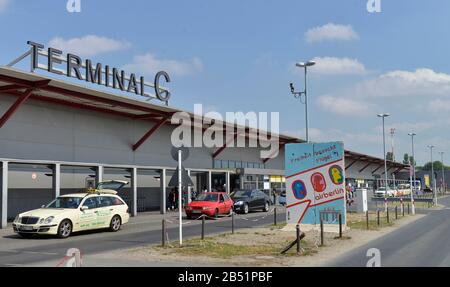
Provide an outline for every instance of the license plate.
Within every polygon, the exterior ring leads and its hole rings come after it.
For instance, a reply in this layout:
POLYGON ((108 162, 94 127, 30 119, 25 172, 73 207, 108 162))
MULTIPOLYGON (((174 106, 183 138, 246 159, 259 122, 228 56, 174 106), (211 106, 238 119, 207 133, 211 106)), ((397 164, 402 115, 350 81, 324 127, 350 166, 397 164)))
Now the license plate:
POLYGON ((32 231, 33 229, 33 227, 31 226, 22 226, 21 225, 20 230, 28 231, 32 231))
POLYGON ((200 214, 202 212, 199 210, 193 210, 192 213, 196 214, 200 214))

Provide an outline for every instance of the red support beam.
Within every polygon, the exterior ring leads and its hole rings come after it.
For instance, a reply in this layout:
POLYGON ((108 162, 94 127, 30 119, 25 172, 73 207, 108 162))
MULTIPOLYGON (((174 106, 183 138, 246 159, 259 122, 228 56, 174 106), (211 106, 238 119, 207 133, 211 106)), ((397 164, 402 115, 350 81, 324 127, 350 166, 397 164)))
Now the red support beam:
POLYGON ((225 144, 225 145, 219 148, 213 155, 213 159, 214 159, 221 153, 226 149, 229 144, 235 141, 238 136, 238 133, 235 133, 233 139, 226 143, 225 144))
MULTIPOLYGON (((388 167, 390 168, 387 168, 386 172, 388 172, 392 169, 394 168, 392 167, 388 167)), ((382 175, 383 175, 386 173, 383 171, 382 175)))
MULTIPOLYGON (((26 100, 30 98, 34 90, 37 89, 42 88, 46 86, 50 83, 50 80, 42 80, 44 81, 30 82, 29 88, 28 86, 25 92, 21 93, 19 97, 15 102, 5 113, 0 119, 0 128, 2 128, 5 124, 14 114, 18 109, 26 100)), ((17 89, 21 87, 14 86, 13 88, 17 89)))
POLYGON ((20 89, 22 89, 25 87, 21 85, 17 85, 15 84, 13 85, 8 85, 0 87, 0 92, 7 92, 16 91, 20 89))
POLYGON ((144 114, 142 115, 136 115, 132 118, 137 119, 151 119, 160 118, 161 116, 162 115, 152 114, 144 114))
POLYGON ((399 168, 393 172, 395 174, 405 168, 402 167, 400 168, 399 168))
POLYGON ((380 168, 384 166, 384 164, 380 165, 376 168, 376 169, 372 171, 372 175, 373 174, 380 169, 380 168))
POLYGON ((152 127, 137 143, 133 145, 133 151, 136 151, 148 138, 158 130, 161 126, 165 124, 165 123, 169 117, 167 116, 165 116, 152 127))
POLYGON ((372 163, 373 165, 373 162, 369 162, 369 163, 365 165, 362 169, 359 170, 359 174, 360 173, 370 166, 372 163))
POLYGON ((352 166, 361 159, 359 158, 354 160, 350 163, 350 164, 346 166, 346 170, 350 168, 352 166))
POLYGON ((5 113, 0 119, 0 127, 1 129, 4 125, 12 116, 25 101, 32 95, 33 89, 30 88, 25 91, 5 113))

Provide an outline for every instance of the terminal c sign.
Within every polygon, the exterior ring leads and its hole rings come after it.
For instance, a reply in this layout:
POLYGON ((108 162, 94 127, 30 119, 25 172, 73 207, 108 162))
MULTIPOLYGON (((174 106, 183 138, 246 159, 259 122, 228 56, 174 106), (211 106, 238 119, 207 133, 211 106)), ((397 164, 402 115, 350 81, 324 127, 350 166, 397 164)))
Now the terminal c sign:
POLYGON ((44 52, 44 45, 31 41, 26 42, 31 46, 31 70, 39 69, 43 69, 51 73, 73 77, 78 79, 84 81, 116 89, 149 98, 155 98, 167 104, 170 97, 170 92, 166 89, 160 86, 161 77, 164 77, 166 83, 170 81, 170 77, 165 71, 161 71, 156 74, 152 84, 146 83, 143 76, 138 78, 133 72, 127 77, 124 71, 119 69, 98 63, 93 67, 92 61, 88 59, 83 60, 78 56, 74 54, 68 53, 66 57, 63 57, 63 52, 57 49, 50 47, 44 52), (47 66, 39 64, 39 56, 46 57, 47 66), (146 86, 154 89, 154 96, 146 92, 146 86), (55 66, 65 63, 65 69, 60 69, 55 66))

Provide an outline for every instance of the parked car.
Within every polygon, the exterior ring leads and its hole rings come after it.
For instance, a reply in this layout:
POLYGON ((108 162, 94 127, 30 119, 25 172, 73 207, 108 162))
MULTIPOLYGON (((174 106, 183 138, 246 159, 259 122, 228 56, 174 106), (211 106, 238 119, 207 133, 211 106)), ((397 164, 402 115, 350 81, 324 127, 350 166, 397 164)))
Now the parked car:
POLYGON ((283 206, 285 206, 287 201, 286 200, 286 191, 284 191, 279 195, 278 200, 279 204, 283 206))
POLYGON ((185 209, 186 214, 188 219, 192 218, 193 216, 197 216, 206 215, 210 217, 217 217, 222 214, 231 214, 233 209, 233 202, 231 198, 226 193, 220 192, 206 192, 198 195, 185 209))
POLYGON ((263 192, 255 189, 256 190, 239 190, 235 192, 232 196, 234 203, 234 210, 239 213, 243 213, 246 214, 250 211, 257 210, 261 210, 265 212, 269 211, 270 200, 267 195, 263 192))
POLYGON ((385 193, 387 196, 388 197, 393 197, 395 194, 395 190, 392 189, 388 187, 387 192, 386 194, 386 188, 384 187, 379 187, 376 191, 375 189, 374 196, 377 197, 385 197, 385 193))
POLYGON ((13 223, 13 230, 21 236, 27 238, 37 234, 42 235, 55 235, 61 238, 67 238, 74 232, 108 228, 113 232, 119 231, 122 225, 128 223, 130 215, 128 205, 117 195, 117 191, 107 188, 114 188, 119 189, 128 182, 110 181, 99 184, 98 189, 91 189, 88 193, 83 193, 63 195, 58 197, 50 203, 42 208, 26 212, 17 215, 13 223))

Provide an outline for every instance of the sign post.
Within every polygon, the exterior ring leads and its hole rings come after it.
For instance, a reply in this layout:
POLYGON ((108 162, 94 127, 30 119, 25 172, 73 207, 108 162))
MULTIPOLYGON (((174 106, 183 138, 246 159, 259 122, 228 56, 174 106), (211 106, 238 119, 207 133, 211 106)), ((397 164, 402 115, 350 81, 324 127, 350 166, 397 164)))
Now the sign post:
POLYGON ((176 170, 171 179, 168 185, 173 187, 178 186, 178 197, 179 219, 179 243, 181 246, 183 241, 182 238, 182 222, 183 202, 182 197, 183 199, 183 187, 193 186, 193 183, 187 172, 182 165, 182 161, 186 160, 189 156, 189 151, 186 147, 182 147, 176 148, 178 147, 173 147, 171 151, 171 155, 174 160, 177 161, 177 166, 176 170))
POLYGON ((180 148, 178 151, 178 197, 179 217, 179 244, 182 245, 182 176, 181 174, 182 170, 181 166, 182 158, 182 151, 180 148))

